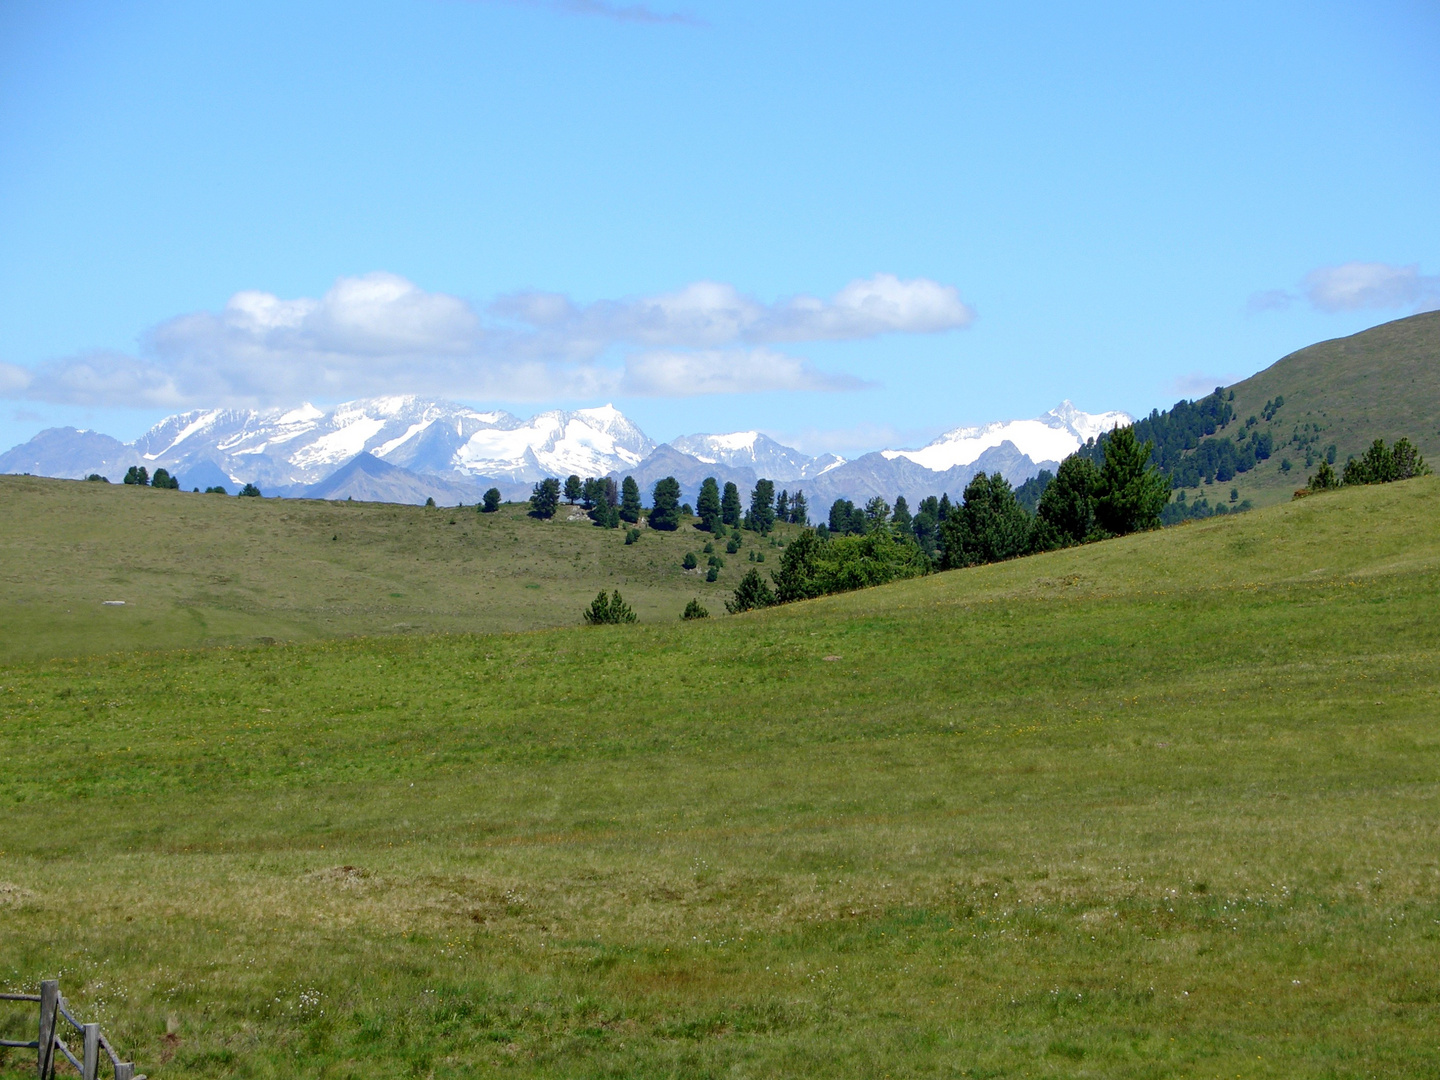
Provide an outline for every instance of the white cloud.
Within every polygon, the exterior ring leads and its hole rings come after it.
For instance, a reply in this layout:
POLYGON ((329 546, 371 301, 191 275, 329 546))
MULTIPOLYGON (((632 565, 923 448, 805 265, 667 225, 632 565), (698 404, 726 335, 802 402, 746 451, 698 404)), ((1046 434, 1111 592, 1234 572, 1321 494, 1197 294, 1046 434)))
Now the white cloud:
POLYGON ((1317 310, 1328 313, 1376 309, 1380 310, 1410 308, 1415 312, 1440 309, 1440 275, 1422 275, 1417 264, 1398 266, 1384 263, 1358 261, 1311 270, 1301 282, 1298 295, 1289 291, 1276 289, 1255 293, 1249 299, 1247 306, 1251 312, 1286 309, 1297 300, 1302 298, 1317 310))
POLYGON ((931 333, 967 326, 975 315, 953 287, 925 279, 902 280, 887 273, 852 282, 827 301, 801 295, 768 305, 724 283, 697 282, 671 293, 580 305, 560 294, 531 292, 502 297, 481 313, 463 298, 424 290, 396 274, 376 273, 340 279, 323 297, 286 299, 257 290, 235 293, 221 311, 182 314, 145 334, 139 356, 100 352, 51 362, 29 369, 0 364, 0 396, 65 403, 180 407, 188 405, 260 406, 306 399, 332 399, 406 392, 522 400, 584 397, 621 391, 665 395, 852 389, 865 384, 851 377, 821 373, 805 361, 765 349, 766 343, 863 339, 887 333, 931 333))
POLYGON ((1218 387, 1226 387, 1240 380, 1240 376, 1232 374, 1217 375, 1200 372, 1195 372, 1180 376, 1173 380, 1170 388, 1172 392, 1186 398, 1195 398, 1207 396, 1218 387))
POLYGON ((904 280, 889 274, 879 274, 851 282, 828 301, 801 294, 769 305, 724 283, 700 281, 671 293, 578 306, 559 294, 530 292, 503 297, 492 306, 492 313, 533 327, 535 345, 569 356, 595 354, 614 342, 625 342, 654 347, 710 348, 739 344, 866 339, 888 333, 932 333, 965 328, 975 319, 975 311, 964 302, 956 288, 923 278, 904 280))
POLYGON ((1321 268, 1308 273, 1302 284, 1304 295, 1314 307, 1327 312, 1349 311, 1365 309, 1390 309, 1414 306, 1423 311, 1440 304, 1440 276, 1420 275, 1418 265, 1397 266, 1381 263, 1351 262, 1337 266, 1321 268))
POLYGON ((761 348, 750 350, 712 350, 689 352, 659 351, 639 354, 627 359, 621 392, 647 396, 683 396, 784 391, 835 391, 861 389, 869 384, 848 375, 833 375, 818 371, 808 362, 761 348))

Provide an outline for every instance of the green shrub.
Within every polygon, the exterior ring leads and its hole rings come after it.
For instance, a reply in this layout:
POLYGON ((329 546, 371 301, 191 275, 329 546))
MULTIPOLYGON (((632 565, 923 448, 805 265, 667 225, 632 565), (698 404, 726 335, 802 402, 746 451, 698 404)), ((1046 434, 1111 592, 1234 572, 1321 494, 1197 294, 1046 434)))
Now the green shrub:
POLYGON ((637 618, 633 610, 622 598, 617 589, 608 597, 602 589, 588 609, 581 612, 585 622, 591 625, 636 623, 637 618))
POLYGON ((262 496, 260 489, 252 483, 248 483, 243 486, 238 495, 242 497, 253 497, 257 498, 262 496))
POLYGON ((698 564, 697 556, 692 552, 687 552, 684 556, 682 562, 683 569, 692 570, 696 568, 698 564))
POLYGON ((625 534, 625 544, 630 545, 636 543, 641 537, 640 529, 634 528, 629 528, 625 534))
POLYGON ((692 598, 688 603, 682 615, 682 619, 687 620, 709 618, 709 611, 698 601, 698 598, 692 598))
POLYGON ((707 583, 713 583, 718 580, 719 572, 719 567, 711 565, 708 570, 705 579, 707 583))

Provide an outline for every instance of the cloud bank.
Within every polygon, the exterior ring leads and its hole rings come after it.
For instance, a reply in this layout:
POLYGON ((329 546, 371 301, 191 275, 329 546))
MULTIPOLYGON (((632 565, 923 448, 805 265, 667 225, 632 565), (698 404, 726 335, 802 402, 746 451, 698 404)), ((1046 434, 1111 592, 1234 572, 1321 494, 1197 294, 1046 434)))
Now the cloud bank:
POLYGON ((102 351, 49 362, 32 369, 0 363, 0 396, 72 404, 179 408, 192 405, 259 406, 311 398, 323 399, 407 392, 521 400, 625 394, 666 396, 787 391, 842 391, 869 385, 851 376, 828 373, 772 347, 784 343, 863 340, 886 334, 927 334, 965 328, 976 316, 951 285, 884 274, 851 282, 828 300, 802 295, 767 303, 720 282, 696 282, 672 293, 583 304, 557 293, 526 292, 507 295, 480 310, 462 298, 425 290, 398 275, 379 272, 341 279, 320 298, 285 299, 260 291, 239 291, 220 309, 177 316, 144 334, 138 356, 102 351))
POLYGON ((1304 277, 1297 292, 1276 289, 1257 293, 1250 297, 1248 307, 1253 312, 1285 309, 1301 299, 1316 310, 1327 313, 1411 308, 1414 313, 1440 309, 1440 275, 1422 275, 1417 264, 1398 266, 1384 263, 1359 261, 1314 269, 1304 277))

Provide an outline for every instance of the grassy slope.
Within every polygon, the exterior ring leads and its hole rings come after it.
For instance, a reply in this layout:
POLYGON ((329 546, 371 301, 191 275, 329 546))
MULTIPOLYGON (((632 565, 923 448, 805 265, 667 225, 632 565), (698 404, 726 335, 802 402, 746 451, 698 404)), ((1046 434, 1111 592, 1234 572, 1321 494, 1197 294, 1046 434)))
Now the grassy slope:
POLYGON ((693 595, 719 611, 741 574, 752 539, 712 585, 680 566, 684 552, 701 548, 706 537, 688 527, 673 535, 647 531, 639 543, 626 547, 622 530, 598 530, 587 520, 569 521, 570 506, 549 523, 529 519, 519 504, 494 513, 366 503, 242 499, 59 480, 0 475, 0 661, 139 647, 161 648, 416 631, 509 631, 574 624, 599 587, 619 588, 643 619, 675 619, 693 595), (105 607, 110 599, 125 600, 125 607, 105 607))
POLYGON ((58 970, 77 1006, 104 1021, 153 1076, 401 1076, 1411 1076, 1437 1073, 1440 795, 1440 477, 1318 497, 1241 516, 729 619, 499 636, 406 637, 58 660, 0 668, 0 982, 19 987, 58 970))
MULTIPOLYGON (((1288 499, 1295 488, 1306 485, 1305 454, 1291 441, 1298 427, 1314 424, 1321 428, 1315 443, 1321 455, 1329 444, 1337 445, 1339 464, 1352 454, 1359 457, 1376 437, 1391 442, 1402 436, 1412 439, 1429 461, 1440 465, 1440 311, 1392 321, 1351 336, 1315 344, 1284 357, 1265 370, 1233 386, 1235 412, 1241 424, 1251 415, 1259 417, 1267 401, 1283 395, 1285 404, 1269 424, 1261 420, 1257 431, 1271 430, 1276 448, 1273 457, 1231 484, 1215 484, 1201 490, 1212 502, 1227 501, 1231 486, 1260 506, 1288 499), (1281 471, 1281 460, 1288 457, 1293 465, 1289 474, 1281 471)), ((1240 427, 1233 423, 1217 437, 1235 437, 1240 427)))

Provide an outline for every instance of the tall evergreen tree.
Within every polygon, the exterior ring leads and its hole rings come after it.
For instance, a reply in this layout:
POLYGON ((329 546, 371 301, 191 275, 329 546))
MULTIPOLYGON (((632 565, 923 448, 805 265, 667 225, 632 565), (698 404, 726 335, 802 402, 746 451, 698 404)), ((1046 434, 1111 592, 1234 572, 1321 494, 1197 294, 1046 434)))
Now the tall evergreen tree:
POLYGON ((823 543, 813 531, 807 529, 787 545, 783 552, 779 571, 774 574, 776 602, 786 603, 818 596, 821 592, 821 585, 818 579, 820 554, 823 543))
POLYGON ((1095 506, 1101 474, 1090 459, 1078 454, 1073 454, 1061 463, 1054 478, 1043 490, 1036 510, 1035 549, 1042 550, 1085 543, 1095 529, 1095 506))
POLYGON ((148 470, 142 466, 130 466, 122 481, 124 485, 138 486, 148 486, 150 481, 148 470))
POLYGON ((913 536, 911 525, 913 519, 908 507, 908 503, 903 495, 899 495, 896 499, 891 516, 892 523, 897 534, 907 537, 913 536))
POLYGON ((591 477, 584 480, 581 490, 581 504, 587 510, 593 508, 601 500, 603 489, 602 484, 599 478, 591 477))
POLYGON ((775 521, 776 513, 774 505, 774 482, 767 479, 759 479, 751 495, 750 507, 745 520, 745 527, 766 536, 772 529, 775 521))
POLYGON ((911 532, 917 544, 926 555, 933 559, 937 555, 940 520, 939 515, 939 500, 934 496, 929 496, 921 500, 918 509, 911 522, 911 532))
POLYGON ((574 505, 581 497, 583 492, 583 488, 581 479, 578 475, 572 474, 566 480, 564 486, 564 496, 566 500, 570 505, 574 505))
POLYGON ((828 526, 831 533, 838 535, 845 535, 849 533, 852 518, 855 508, 851 501, 842 498, 835 500, 830 509, 828 517, 828 526))
POLYGON ((747 572, 734 592, 732 600, 726 600, 726 608, 732 614, 773 605, 775 601, 774 592, 761 576, 757 569, 753 568, 747 572))
POLYGON ((1132 427, 1114 429, 1106 441, 1095 505, 1095 520, 1100 528, 1115 536, 1158 527, 1162 510, 1170 498, 1170 482, 1159 468, 1150 463, 1153 443, 1139 442, 1132 427))
POLYGON ((789 522, 790 504, 790 499, 788 490, 782 490, 776 499, 775 506, 775 518, 777 522, 784 523, 789 522))
POLYGON ((951 569, 1006 560, 1026 552, 1030 537, 1030 517, 1018 503, 1009 484, 1000 473, 978 473, 965 488, 962 505, 950 513, 941 526, 941 569, 951 569))
POLYGON ((947 493, 942 493, 936 508, 936 516, 938 522, 943 523, 949 516, 952 510, 952 505, 947 493))
POLYGON ((791 501, 789 519, 790 523, 808 527, 808 505, 803 490, 798 488, 791 501))
POLYGON ((502 501, 502 496, 498 488, 493 487, 484 492, 483 501, 481 508, 482 512, 491 513, 498 511, 502 501))
POLYGON ((742 514, 742 506, 738 487, 732 482, 727 481, 724 486, 721 505, 721 517, 724 525, 736 527, 741 526, 742 514))
POLYGON ((678 481, 673 477, 666 477, 657 482, 654 487, 652 497, 652 507, 648 519, 651 528, 663 531, 674 531, 679 527, 681 489, 678 481))
POLYGON ((531 507, 530 515, 542 519, 549 519, 553 517, 558 507, 560 496, 560 483, 559 478, 547 478, 533 486, 530 502, 531 507))
POLYGON ((867 502, 864 509, 865 527, 866 532, 876 531, 884 527, 890 515, 890 506, 881 496, 874 496, 867 502))
POLYGON ((722 520, 721 496, 719 486, 715 477, 706 477, 702 482, 697 499, 696 509, 702 529, 713 533, 722 520))
POLYGON ((621 488, 619 516, 622 520, 633 524, 639 521, 642 509, 640 491, 637 483, 632 476, 627 476, 622 480, 621 488))

